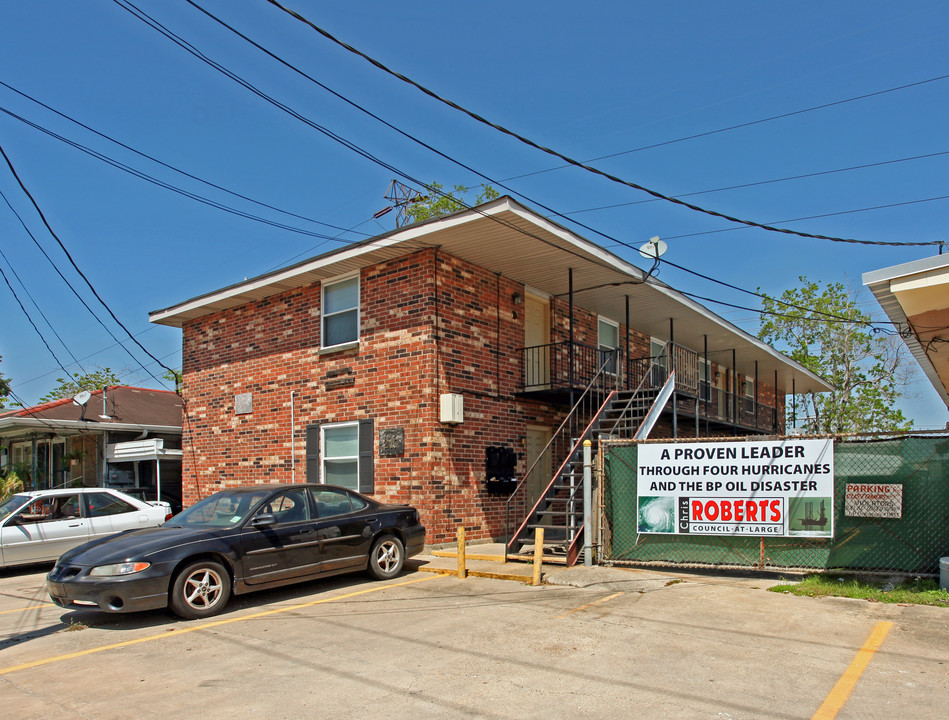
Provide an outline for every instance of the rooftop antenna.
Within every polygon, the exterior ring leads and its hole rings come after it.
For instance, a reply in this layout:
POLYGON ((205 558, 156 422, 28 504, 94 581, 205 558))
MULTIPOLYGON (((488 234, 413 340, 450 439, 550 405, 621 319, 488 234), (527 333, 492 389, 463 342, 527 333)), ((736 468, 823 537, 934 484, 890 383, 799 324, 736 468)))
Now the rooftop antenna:
POLYGON ((654 236, 646 243, 639 248, 639 252, 642 257, 653 260, 653 265, 641 282, 646 282, 650 276, 653 276, 659 264, 659 258, 667 251, 668 247, 666 243, 659 238, 659 236, 654 236))
MULTIPOLYGON (((384 198, 391 201, 397 212, 396 219, 396 227, 402 227, 407 224, 406 206, 423 200, 426 198, 418 191, 393 179, 384 197, 384 198)), ((390 210, 387 208, 376 213, 373 217, 380 217, 390 210)))
POLYGON ((84 413, 86 404, 91 397, 91 392, 84 390, 74 396, 72 400, 73 404, 79 406, 81 409, 79 421, 85 421, 84 413))

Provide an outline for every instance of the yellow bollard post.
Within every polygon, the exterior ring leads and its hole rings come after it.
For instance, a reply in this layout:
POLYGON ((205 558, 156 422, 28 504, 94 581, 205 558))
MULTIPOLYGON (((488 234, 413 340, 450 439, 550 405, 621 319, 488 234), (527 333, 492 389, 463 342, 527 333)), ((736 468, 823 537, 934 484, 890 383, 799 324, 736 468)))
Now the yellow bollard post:
POLYGON ((532 585, 536 586, 541 584, 542 570, 542 563, 544 539, 544 528, 537 528, 535 531, 535 538, 532 585))
POLYGON ((466 578, 465 538, 465 528, 462 526, 457 529, 457 542, 458 546, 457 553, 458 567, 457 572, 457 576, 462 579, 466 578))

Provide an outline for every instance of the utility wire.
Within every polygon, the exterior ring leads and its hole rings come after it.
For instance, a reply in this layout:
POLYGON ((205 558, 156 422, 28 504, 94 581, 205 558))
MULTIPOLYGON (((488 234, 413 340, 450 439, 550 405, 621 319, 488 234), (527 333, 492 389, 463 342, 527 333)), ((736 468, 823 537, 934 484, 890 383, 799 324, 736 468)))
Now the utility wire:
POLYGON ((4 200, 14 213, 29 236, 40 251, 65 284, 90 314, 109 335, 115 342, 118 347, 122 347, 125 352, 130 355, 135 363, 141 365, 115 335, 112 331, 101 319, 78 292, 71 282, 65 276, 23 220, 21 216, 17 213, 4 195, 4 200))
MULTIPOLYGON (((119 5, 163 34, 181 47, 216 69, 232 78, 262 98, 326 134, 325 130, 309 121, 301 115, 257 89, 223 66, 209 58, 129 2, 121 2, 114 0, 119 5), (133 8, 134 12, 128 8, 133 8)), ((244 35, 199 6, 191 0, 186 0, 193 6, 209 17, 236 34, 282 64, 315 83, 335 96, 369 115, 408 138, 420 144, 455 163, 493 183, 497 182, 403 131, 316 80, 244 35)), ((361 148, 355 148, 353 144, 340 138, 334 133, 330 136, 377 163, 384 163, 380 159, 364 154, 361 148)), ((383 165, 409 180, 437 193, 438 191, 387 164, 383 165)), ((632 248, 632 246, 602 233, 598 233, 618 243, 632 248)), ((511 225, 512 228, 538 239, 544 239, 511 225)), ((853 322, 848 318, 836 317, 836 321, 853 322)), ((780 304, 800 308, 781 300, 775 300, 780 304)), ((763 297, 759 294, 751 291, 744 291, 763 297)), ((459 203, 470 209, 464 202, 459 203)), ((444 192, 439 194, 447 196, 444 192)), ((585 227, 582 223, 577 223, 585 227)))
MULTIPOLYGON (((20 178, 10 159, 0 144, 0 152, 21 189, 26 195, 37 212, 48 231, 56 241, 74 269, 84 282, 95 297, 111 316, 113 320, 142 351, 164 369, 171 372, 171 368, 169 368, 162 363, 135 338, 128 329, 119 319, 98 293, 87 277, 78 266, 65 246, 62 241, 50 225, 41 209, 33 196, 20 178)), ((122 345, 137 364, 144 368, 142 364, 122 345)), ((157 382, 162 382, 149 371, 149 375, 157 382)))
MULTIPOLYGON (((778 222, 786 223, 844 215, 853 214, 897 207, 906 206, 949 199, 949 195, 934 197, 848 210, 783 220, 778 222)), ((725 228, 721 229, 676 235, 663 236, 667 239, 677 239, 729 232, 742 230, 747 228, 725 228)), ((908 245, 938 245, 941 249, 947 247, 947 243, 943 241, 930 241, 928 242, 906 243, 896 243, 908 245)), ((883 244, 894 244, 892 243, 879 243, 883 244)))
MULTIPOLYGON (((54 113, 59 116, 129 151, 193 180, 241 199, 288 216, 343 232, 351 232, 351 230, 276 207, 204 179, 161 160, 137 149, 93 128, 8 84, 0 79, 0 85, 54 113)), ((250 219, 259 219, 254 216, 250 219)))
POLYGON ((769 225, 739 218, 693 204, 659 192, 634 182, 626 180, 574 159, 555 150, 539 144, 464 107, 439 95, 433 91, 402 74, 397 72, 354 47, 342 41, 298 13, 287 8, 275 0, 266 1, 314 30, 329 40, 350 52, 362 58, 384 72, 414 87, 430 97, 468 116, 473 119, 540 151, 558 158, 568 164, 590 172, 611 181, 646 193, 654 197, 713 217, 717 217, 733 223, 754 227, 771 232, 836 242, 871 245, 902 246, 917 246, 942 245, 942 241, 922 242, 891 242, 860 240, 807 233, 769 225))
MULTIPOLYGON (((23 290, 56 338, 72 359, 75 364, 83 373, 87 372, 80 361, 77 359, 68 346, 59 334, 36 300, 30 292, 26 283, 22 280, 11 262, 4 253, 0 249, 0 255, 9 267, 11 272, 18 282, 23 290)), ((4 201, 28 234, 32 234, 22 218, 9 201, 5 194, 0 189, 0 196, 4 201)))
POLYGON ((127 0, 112 0, 116 4, 172 41, 191 54, 244 87, 262 99, 366 159, 388 170, 433 194, 452 199, 465 208, 477 212, 488 219, 504 225, 544 243, 578 256, 578 252, 565 249, 547 239, 520 228, 513 223, 487 214, 461 201, 450 194, 428 184, 376 156, 358 145, 308 118, 267 94, 224 66, 212 60, 181 38, 173 33, 127 0))
MULTIPOLYGON (((907 84, 827 103, 737 124, 713 130, 698 133, 674 139, 595 157, 582 162, 589 163, 621 156, 691 140, 731 131, 828 108, 895 92, 947 79, 949 74, 947 74, 907 84)), ((506 178, 510 180, 538 175, 570 167, 570 165, 563 165, 506 178)))
POLYGON ((48 351, 62 371, 76 384, 76 379, 66 368, 53 350, 25 307, 14 289, 1 265, 0 267, 0 275, 3 279, 27 320, 41 340, 48 351))
POLYGON ((4 107, 0 106, 0 111, 15 119, 103 162, 148 182, 217 209, 280 229, 312 237, 328 240, 347 241, 339 240, 338 236, 332 236, 284 224, 234 208, 163 181, 106 155, 69 139, 17 114, 4 107))
MULTIPOLYGON (((635 250, 635 247, 569 218, 553 209, 510 188, 429 145, 416 137, 404 131, 334 90, 278 56, 205 9, 192 0, 185 0, 190 4, 213 20, 294 72, 309 80, 336 97, 394 130, 405 137, 490 182, 521 196, 558 216, 571 221, 619 244, 635 250)), ((681 266, 675 266, 703 278, 758 297, 765 296, 697 273, 681 266)), ((775 301, 801 310, 806 309, 780 300, 775 301)), ((820 313, 839 319, 846 319, 824 313, 820 313)))
MULTIPOLYGON (((280 63, 347 103, 411 140, 436 153, 442 157, 478 175, 489 182, 497 184, 522 196, 504 185, 440 151, 412 135, 403 131, 365 108, 330 88, 265 48, 203 8, 191 0, 186 1, 203 13, 280 63)), ((146 23, 171 39, 200 59, 236 80, 250 89, 250 86, 224 67, 210 60, 205 56, 152 19, 148 18, 151 22, 146 23)), ((530 201, 567 220, 575 223, 619 244, 635 250, 636 248, 631 245, 569 218, 537 201, 526 198, 530 201)), ((538 239, 543 239, 518 227, 511 225, 512 228, 522 233, 538 239)), ((798 309, 802 308, 778 299, 774 299, 777 303, 798 309)), ((140 15, 132 13, 144 21, 139 15, 148 16, 129 2, 124 3, 134 8, 140 15)), ((841 321, 851 322, 849 318, 827 315, 841 321)), ((724 286, 735 287, 727 283, 703 276, 714 282, 721 282, 724 286)), ((760 297, 766 297, 758 293, 742 289, 742 291, 760 297)), ((418 183, 431 191, 439 192, 423 183, 418 183)), ((266 99, 269 97, 254 89, 257 94, 266 99)), ((399 174, 415 182, 408 176, 393 168, 399 174)), ((472 209, 467 204, 460 202, 465 208, 472 209)), ((115 0, 124 9, 129 9, 115 0)), ((280 105, 271 100, 275 104, 280 105)))
MULTIPOLYGON (((779 178, 752 182, 686 193, 676 194, 677 198, 708 194, 773 184, 796 180, 805 179, 889 165, 911 161, 949 155, 949 151, 937 152, 885 161, 864 164, 779 178)), ((656 198, 607 205, 565 212, 564 215, 571 215, 650 203, 659 202, 656 198)))

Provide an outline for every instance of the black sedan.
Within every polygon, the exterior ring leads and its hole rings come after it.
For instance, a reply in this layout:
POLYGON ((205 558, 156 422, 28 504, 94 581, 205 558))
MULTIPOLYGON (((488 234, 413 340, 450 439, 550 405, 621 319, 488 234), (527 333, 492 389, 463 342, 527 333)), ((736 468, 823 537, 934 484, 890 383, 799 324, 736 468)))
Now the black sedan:
POLYGON ((175 614, 186 619, 205 618, 222 610, 232 595, 353 571, 366 570, 376 579, 387 580, 400 574, 405 558, 421 553, 426 535, 416 510, 408 506, 382 504, 345 488, 319 484, 247 486, 221 491, 197 503, 159 527, 135 530, 83 544, 63 554, 47 577, 47 589, 53 602, 64 608, 128 612, 170 607, 175 614))

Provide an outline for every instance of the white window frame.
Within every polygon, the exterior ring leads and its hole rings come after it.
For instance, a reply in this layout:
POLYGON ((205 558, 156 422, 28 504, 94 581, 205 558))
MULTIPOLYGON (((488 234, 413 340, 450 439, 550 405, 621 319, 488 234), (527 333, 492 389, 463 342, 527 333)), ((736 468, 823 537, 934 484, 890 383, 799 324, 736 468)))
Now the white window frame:
MULTIPOLYGON (((604 316, 598 316, 598 323, 597 327, 598 335, 598 347, 601 354, 597 364, 602 364, 603 353, 611 353, 619 348, 620 338, 620 324, 604 316), (611 345, 604 343, 603 336, 603 326, 605 325, 615 329, 615 345, 611 345)), ((616 368, 617 364, 614 357, 614 362, 604 370, 611 375, 616 375, 616 368)))
POLYGON ((321 351, 335 351, 358 346, 361 335, 361 278, 359 273, 350 273, 345 275, 325 280, 321 285, 320 333, 321 351), (356 319, 356 335, 354 339, 332 345, 326 345, 326 322, 327 318, 338 316, 355 311, 356 319), (355 306, 336 311, 330 314, 326 314, 326 291, 333 286, 356 279, 356 302, 355 306))
POLYGON ((320 483, 327 484, 327 475, 326 464, 328 460, 332 460, 336 461, 343 460, 355 462, 357 471, 356 478, 356 487, 348 488, 357 492, 359 488, 359 425, 358 421, 348 421, 350 422, 328 423, 320 425, 320 483), (356 451, 354 455, 336 456, 329 456, 327 452, 326 441, 326 431, 347 428, 350 427, 356 427, 356 451))

